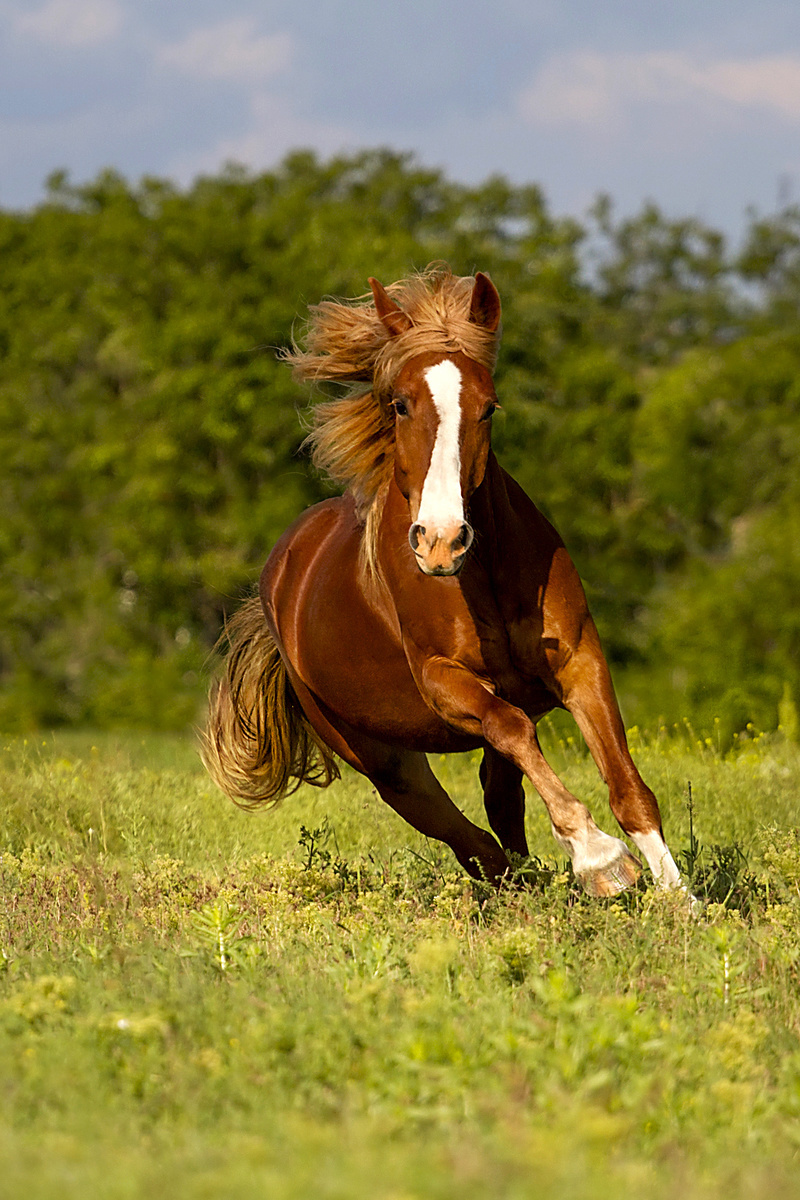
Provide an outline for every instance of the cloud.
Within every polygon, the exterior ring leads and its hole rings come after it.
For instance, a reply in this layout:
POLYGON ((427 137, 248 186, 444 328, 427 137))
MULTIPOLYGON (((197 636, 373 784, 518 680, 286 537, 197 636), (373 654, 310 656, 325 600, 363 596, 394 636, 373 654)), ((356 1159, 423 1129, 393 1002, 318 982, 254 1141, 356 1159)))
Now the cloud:
POLYGON ((769 109, 793 121, 800 121, 800 56, 785 55, 768 57, 754 60, 718 62, 707 68, 697 83, 712 94, 743 107, 757 107, 769 109))
POLYGON ((746 109, 759 109, 793 122, 800 122, 800 56, 788 54, 748 59, 731 59, 701 62, 683 53, 603 54, 586 51, 554 56, 518 97, 518 113, 530 125, 544 126, 575 125, 607 131, 643 102, 671 108, 714 104, 737 114, 746 109))
POLYGON ((17 32, 47 42, 74 47, 95 45, 114 37, 119 31, 123 22, 123 15, 120 5, 114 0, 50 0, 34 12, 14 14, 12 20, 17 32))
POLYGON ((221 139, 199 151, 178 156, 169 165, 170 175, 187 184, 199 174, 218 171, 225 162, 235 162, 257 170, 269 168, 291 150, 300 147, 311 148, 324 155, 338 152, 355 144, 352 131, 342 125, 301 117, 295 113, 288 102, 279 97, 259 92, 250 97, 250 125, 239 133, 221 139))
POLYGON ((291 57, 292 41, 290 35, 283 33, 265 35, 256 33, 256 21, 242 17, 197 29, 180 41, 161 47, 157 54, 158 61, 164 66, 202 80, 227 80, 255 83, 273 75, 288 65, 291 57))

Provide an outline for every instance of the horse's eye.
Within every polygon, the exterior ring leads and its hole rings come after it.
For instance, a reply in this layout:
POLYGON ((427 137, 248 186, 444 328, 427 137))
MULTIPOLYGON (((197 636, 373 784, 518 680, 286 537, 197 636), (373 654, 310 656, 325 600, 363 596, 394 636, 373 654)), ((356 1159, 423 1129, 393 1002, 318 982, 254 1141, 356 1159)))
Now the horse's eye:
POLYGON ((499 402, 494 402, 486 411, 483 415, 482 420, 486 421, 490 420, 495 411, 500 407, 499 402))
POLYGON ((394 411, 397 416, 404 416, 408 415, 408 410, 406 405, 402 400, 394 399, 391 404, 394 411))

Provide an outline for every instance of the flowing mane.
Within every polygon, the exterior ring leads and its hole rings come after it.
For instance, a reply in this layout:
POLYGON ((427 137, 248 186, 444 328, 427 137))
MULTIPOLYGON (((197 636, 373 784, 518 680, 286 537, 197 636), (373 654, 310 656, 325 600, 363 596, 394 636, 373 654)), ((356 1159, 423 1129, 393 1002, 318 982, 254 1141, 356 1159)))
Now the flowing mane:
POLYGON ((311 307, 304 348, 296 347, 286 355, 297 379, 318 383, 327 382, 351 385, 344 397, 317 403, 313 408, 312 429, 307 439, 315 465, 353 495, 359 519, 365 523, 364 553, 367 564, 374 565, 374 536, 393 468, 394 420, 389 404, 393 382, 406 362, 425 351, 461 352, 493 372, 500 341, 500 330, 492 332, 470 320, 470 304, 475 278, 455 276, 445 264, 434 264, 422 272, 387 286, 386 291, 411 319, 411 328, 392 337, 377 313, 371 293, 354 301, 328 300, 311 307))

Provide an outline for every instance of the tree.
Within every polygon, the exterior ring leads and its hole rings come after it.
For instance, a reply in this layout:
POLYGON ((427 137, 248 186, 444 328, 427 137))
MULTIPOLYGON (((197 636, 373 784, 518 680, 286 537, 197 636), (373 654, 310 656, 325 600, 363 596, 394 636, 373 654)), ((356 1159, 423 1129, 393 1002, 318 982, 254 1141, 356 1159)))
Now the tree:
POLYGON ((469 188, 388 149, 320 160, 310 152, 293 152, 275 170, 255 175, 235 165, 184 190, 152 177, 132 184, 111 170, 78 187, 63 172, 52 175, 46 202, 27 213, 0 213, 3 288, 0 299, 0 719, 6 727, 61 722, 184 726, 202 705, 204 663, 230 609, 254 580, 275 538, 303 508, 331 491, 303 456, 305 396, 279 358, 301 328, 306 306, 327 295, 363 295, 370 274, 387 282, 443 258, 459 273, 488 270, 504 298, 504 340, 496 377, 502 408, 494 427, 499 457, 560 530, 580 569, 612 663, 628 677, 662 678, 661 692, 642 688, 637 717, 726 706, 733 724, 749 712, 774 725, 780 701, 800 683, 782 661, 795 653, 793 537, 799 504, 795 477, 800 438, 797 306, 800 271, 800 216, 796 209, 752 221, 743 252, 731 258, 721 234, 695 220, 671 220, 653 206, 617 221, 607 200, 599 201, 587 226, 551 214, 540 190, 495 177, 469 188))

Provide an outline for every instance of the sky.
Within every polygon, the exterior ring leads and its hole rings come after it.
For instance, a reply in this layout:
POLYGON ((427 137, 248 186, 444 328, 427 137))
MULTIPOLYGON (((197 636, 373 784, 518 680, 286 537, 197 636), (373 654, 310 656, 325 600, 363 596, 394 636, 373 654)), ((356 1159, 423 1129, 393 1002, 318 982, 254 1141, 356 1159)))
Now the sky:
POLYGON ((618 213, 633 213, 651 199, 672 216, 695 216, 737 238, 750 205, 763 214, 800 199, 800 0, 472 0, 224 0, 0 0, 0 208, 27 208, 42 198, 45 176, 63 167, 80 183, 110 165, 134 180, 145 174, 171 178, 184 185, 232 160, 258 170, 273 167, 292 149, 309 146, 323 156, 381 146, 413 153, 417 161, 469 184, 496 174, 541 186, 554 214, 581 216, 600 192, 611 195, 618 213))

